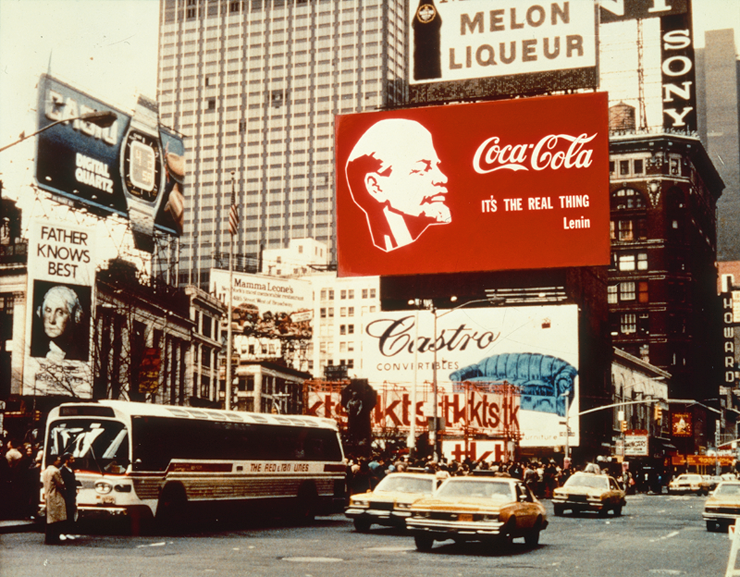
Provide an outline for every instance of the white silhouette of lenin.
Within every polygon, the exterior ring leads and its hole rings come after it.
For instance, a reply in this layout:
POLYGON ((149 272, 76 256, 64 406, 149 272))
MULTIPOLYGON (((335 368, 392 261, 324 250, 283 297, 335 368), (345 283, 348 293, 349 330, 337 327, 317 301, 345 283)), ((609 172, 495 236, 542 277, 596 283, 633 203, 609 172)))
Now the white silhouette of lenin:
POLYGON ((447 177, 440 169, 440 162, 433 144, 431 133, 418 122, 406 119, 385 119, 374 124, 365 132, 355 145, 347 161, 346 174, 351 195, 355 203, 365 212, 374 245, 383 251, 388 252, 412 243, 431 225, 451 223, 451 212, 445 203, 447 192, 447 177))

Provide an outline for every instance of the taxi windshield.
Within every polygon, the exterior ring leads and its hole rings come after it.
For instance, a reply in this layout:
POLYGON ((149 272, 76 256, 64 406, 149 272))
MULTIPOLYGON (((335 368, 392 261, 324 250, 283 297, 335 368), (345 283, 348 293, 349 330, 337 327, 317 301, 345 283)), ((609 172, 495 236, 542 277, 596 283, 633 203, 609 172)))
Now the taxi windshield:
POLYGON ((567 480, 564 486, 567 487, 582 487, 594 489, 608 489, 608 478, 604 476, 590 475, 574 475, 567 480))
POLYGON ((729 484, 721 483, 715 491, 714 495, 733 496, 740 496, 740 484, 729 484))
POLYGON ((432 480, 428 478, 409 477, 401 476, 395 476, 391 475, 384 478, 378 485, 375 490, 377 492, 388 492, 417 493, 431 495, 434 486, 432 480))
POLYGON ((479 497, 490 498, 499 500, 506 499, 515 500, 511 487, 509 483, 492 482, 488 481, 463 480, 459 481, 455 480, 446 482, 441 486, 437 495, 439 497, 479 497))
POLYGON ((101 419, 75 419, 73 420, 62 420, 51 423, 45 445, 46 463, 51 464, 56 456, 70 453, 75 457, 77 469, 102 473, 123 473, 129 464, 129 454, 128 433, 123 423, 101 419))

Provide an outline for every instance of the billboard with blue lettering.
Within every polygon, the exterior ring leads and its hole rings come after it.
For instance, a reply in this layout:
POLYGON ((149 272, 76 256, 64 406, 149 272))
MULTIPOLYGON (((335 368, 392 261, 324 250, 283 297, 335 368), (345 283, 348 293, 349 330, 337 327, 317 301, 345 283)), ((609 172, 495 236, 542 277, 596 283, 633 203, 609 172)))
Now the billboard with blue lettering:
POLYGON ((137 247, 152 252, 154 229, 177 236, 182 233, 184 217, 185 150, 182 136, 159 125, 156 102, 140 95, 133 113, 116 108, 48 75, 42 75, 39 85, 39 129, 35 173, 38 187, 73 201, 98 214, 118 214, 129 218, 137 247), (115 113, 115 120, 110 126, 102 127, 78 118, 93 111, 115 113))

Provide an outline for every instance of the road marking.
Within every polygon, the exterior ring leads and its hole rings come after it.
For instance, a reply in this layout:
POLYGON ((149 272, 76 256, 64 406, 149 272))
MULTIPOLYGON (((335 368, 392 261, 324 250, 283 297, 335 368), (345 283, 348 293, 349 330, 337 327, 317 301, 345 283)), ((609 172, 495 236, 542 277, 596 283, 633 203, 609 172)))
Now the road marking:
POLYGON ((366 548, 365 550, 369 551, 384 552, 399 552, 410 551, 415 550, 415 547, 401 546, 387 546, 385 547, 380 547, 366 548))
POLYGON ((136 547, 138 548, 153 547, 165 546, 166 544, 166 542, 159 542, 157 543, 153 543, 144 545, 140 545, 136 547))
POLYGON ((664 536, 660 537, 656 539, 651 539, 650 542, 653 543, 667 539, 672 538, 680 534, 680 532, 678 531, 674 531, 664 536))
POLYGON ((330 563, 339 562, 343 562, 344 560, 339 558, 323 557, 288 557, 286 558, 282 558, 283 561, 296 562, 303 562, 301 563, 309 562, 330 563))
POLYGON ((658 574, 671 575, 680 575, 684 573, 683 571, 670 569, 652 569, 651 568, 650 573, 658 574))

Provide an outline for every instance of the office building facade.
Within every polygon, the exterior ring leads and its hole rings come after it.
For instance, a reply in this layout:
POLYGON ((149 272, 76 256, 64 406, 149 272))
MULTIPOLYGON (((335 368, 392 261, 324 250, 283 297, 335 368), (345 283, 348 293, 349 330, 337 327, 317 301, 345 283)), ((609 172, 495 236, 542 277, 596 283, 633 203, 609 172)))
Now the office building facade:
POLYGON ((705 47, 697 51, 697 78, 699 134, 707 152, 725 184, 722 196, 718 202, 717 247, 718 261, 735 261, 740 259, 740 207, 740 70, 733 30, 725 29, 705 32, 705 47))
POLYGON ((262 249, 287 248, 291 239, 310 238, 326 243, 332 253, 335 249, 334 176, 334 115, 391 107, 404 101, 406 88, 405 4, 403 0, 257 0, 245 1, 203 0, 160 0, 159 108, 161 122, 184 134, 188 151, 188 192, 185 222, 179 257, 179 282, 208 287, 208 270, 229 252, 232 238, 226 226, 233 190, 242 220, 232 241, 237 256, 257 256, 262 249))

